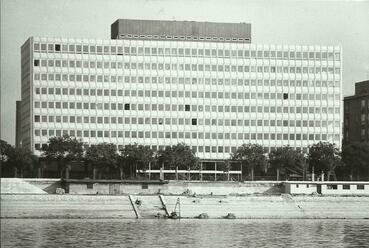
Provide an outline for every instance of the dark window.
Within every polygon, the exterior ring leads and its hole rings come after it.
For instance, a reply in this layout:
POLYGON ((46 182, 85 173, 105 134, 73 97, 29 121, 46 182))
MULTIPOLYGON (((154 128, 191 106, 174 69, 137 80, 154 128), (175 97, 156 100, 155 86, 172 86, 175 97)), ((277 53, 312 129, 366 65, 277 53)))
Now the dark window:
POLYGON ((185 105, 185 111, 190 111, 190 105, 185 105))
POLYGON ((124 110, 130 110, 130 104, 125 104, 124 106, 124 110))
POLYGON ((38 143, 35 144, 35 149, 38 150, 42 149, 40 148, 40 144, 38 143))
POLYGON ((35 122, 40 122, 40 116, 39 115, 35 115, 35 122))
POLYGON ((336 190, 337 190, 337 185, 327 185, 327 189, 336 190))
POLYGON ((288 99, 288 93, 284 93, 283 95, 283 99, 288 99))
POLYGON ((350 190, 350 185, 345 184, 344 186, 343 184, 343 189, 346 190, 350 190))
POLYGON ((357 190, 364 190, 364 185, 357 185, 357 190))
POLYGON ((142 184, 142 189, 148 189, 148 184, 142 184))
POLYGON ((87 183, 87 189, 93 189, 93 183, 87 183))
POLYGON ((299 188, 299 184, 296 184, 296 188, 299 188))
POLYGON ((60 51, 61 49, 61 48, 60 44, 55 44, 55 51, 60 51))
POLYGON ((197 125, 197 119, 192 119, 192 125, 197 125))
POLYGON ((39 66, 40 62, 37 58, 35 61, 34 59, 34 66, 39 66))

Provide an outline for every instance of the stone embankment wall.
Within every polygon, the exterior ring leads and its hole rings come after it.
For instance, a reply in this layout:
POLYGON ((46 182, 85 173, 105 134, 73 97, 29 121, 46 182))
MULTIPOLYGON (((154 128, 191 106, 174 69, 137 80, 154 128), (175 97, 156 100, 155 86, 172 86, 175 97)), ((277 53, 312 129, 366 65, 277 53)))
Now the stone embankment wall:
POLYGON ((53 194, 39 195, 7 195, 1 194, 1 217, 12 218, 134 218, 136 217, 129 200, 128 196, 93 196, 71 195, 57 195, 53 194))
POLYGON ((217 195, 238 195, 261 194, 280 194, 284 192, 284 188, 281 182, 270 182, 266 181, 260 182, 212 182, 180 181, 171 181, 166 184, 123 184, 116 183, 112 184, 106 183, 94 183, 89 185, 86 183, 71 183, 68 187, 69 194, 150 194, 179 195, 185 193, 189 194, 210 195, 210 194, 217 195))
POLYGON ((208 196, 199 197, 187 196, 162 196, 163 203, 157 195, 134 195, 131 202, 128 196, 117 196, 99 195, 95 196, 81 195, 1 195, 1 218, 137 218, 132 204, 134 204, 140 218, 155 218, 155 216, 163 216, 174 211, 178 199, 181 206, 177 205, 176 211, 180 210, 181 218, 195 218, 204 212, 211 218, 224 218, 229 212, 239 218, 348 218, 369 219, 369 197, 299 196, 282 195, 276 196, 208 196))

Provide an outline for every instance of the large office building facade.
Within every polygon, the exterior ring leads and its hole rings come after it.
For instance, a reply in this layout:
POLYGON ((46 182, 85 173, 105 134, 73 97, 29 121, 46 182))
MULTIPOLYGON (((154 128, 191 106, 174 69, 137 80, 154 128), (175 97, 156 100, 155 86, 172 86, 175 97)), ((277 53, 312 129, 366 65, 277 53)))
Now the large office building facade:
POLYGON ((369 80, 364 81, 355 83, 355 95, 346 97, 344 99, 344 143, 349 144, 347 143, 364 142, 369 142, 369 80))
POLYGON ((224 160, 243 143, 256 143, 264 146, 266 152, 281 146, 287 145, 306 151, 309 146, 320 141, 331 142, 341 146, 342 115, 341 88, 341 49, 337 46, 261 45, 251 44, 250 24, 236 24, 227 28, 206 28, 206 23, 184 22, 179 24, 191 26, 182 34, 167 29, 160 35, 153 22, 149 25, 142 23, 135 28, 126 20, 118 20, 112 27, 112 40, 106 40, 30 37, 22 47, 22 95, 20 136, 23 144, 36 152, 45 145, 50 137, 66 134, 80 138, 87 144, 107 142, 120 146, 136 143, 150 146, 155 150, 182 142, 191 146, 199 158, 209 160, 224 160))

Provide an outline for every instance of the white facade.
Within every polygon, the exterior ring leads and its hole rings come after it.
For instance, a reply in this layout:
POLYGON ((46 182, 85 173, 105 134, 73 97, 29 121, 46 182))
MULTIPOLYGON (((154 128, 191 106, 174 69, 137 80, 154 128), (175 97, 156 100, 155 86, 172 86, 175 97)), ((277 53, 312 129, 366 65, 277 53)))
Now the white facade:
POLYGON ((22 114, 29 113, 29 120, 23 117, 22 130, 23 143, 36 150, 47 142, 50 137, 67 134, 81 138, 88 144, 107 142, 123 145, 135 143, 149 145, 155 149, 184 142, 192 147, 201 159, 228 159, 230 153, 244 143, 259 143, 269 151, 275 147, 288 145, 305 150, 308 146, 323 140, 341 146, 341 114, 342 110, 341 91, 341 48, 336 46, 307 46, 263 45, 222 42, 217 43, 184 41, 67 39, 31 37, 22 47, 22 114), (25 75, 29 69, 29 80, 25 75))

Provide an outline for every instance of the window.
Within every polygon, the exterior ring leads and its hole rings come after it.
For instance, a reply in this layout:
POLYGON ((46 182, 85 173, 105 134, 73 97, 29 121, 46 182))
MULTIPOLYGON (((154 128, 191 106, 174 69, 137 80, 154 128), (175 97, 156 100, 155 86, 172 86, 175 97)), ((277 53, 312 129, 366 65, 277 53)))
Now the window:
POLYGON ((192 119, 192 125, 197 125, 197 119, 192 119))
POLYGON ((357 190, 364 190, 364 185, 362 184, 358 185, 357 186, 357 190))
POLYGON ((283 93, 283 98, 284 100, 288 99, 288 93, 283 93))
POLYGON ((327 189, 332 190, 337 190, 337 185, 333 184, 331 185, 327 185, 327 189))
POLYGON ((39 66, 40 64, 40 60, 36 59, 34 61, 34 66, 39 66))
POLYGON ((185 105, 185 111, 190 111, 190 105, 185 105))
POLYGON ((125 104, 124 106, 124 110, 130 110, 130 104, 125 104))
POLYGON ((61 47, 60 44, 55 44, 55 51, 61 51, 61 47))
POLYGON ((345 185, 344 184, 342 188, 344 189, 342 190, 350 190, 350 185, 346 184, 345 185))

